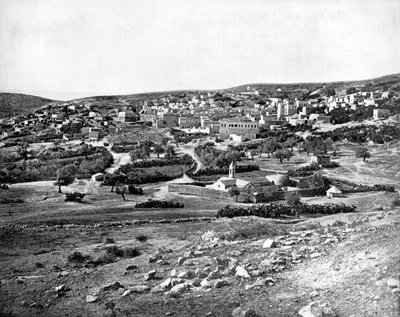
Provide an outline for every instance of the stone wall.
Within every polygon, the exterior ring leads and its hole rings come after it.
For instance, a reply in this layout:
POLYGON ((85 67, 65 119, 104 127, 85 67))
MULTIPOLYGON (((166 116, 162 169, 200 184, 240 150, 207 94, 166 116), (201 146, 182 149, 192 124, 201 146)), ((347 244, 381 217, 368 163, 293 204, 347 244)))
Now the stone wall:
POLYGON ((215 199, 228 200, 234 200, 235 198, 236 197, 231 197, 228 192, 219 191, 207 188, 201 186, 197 186, 185 184, 169 184, 168 187, 168 191, 170 192, 174 192, 182 194, 193 195, 203 197, 207 197, 215 199))

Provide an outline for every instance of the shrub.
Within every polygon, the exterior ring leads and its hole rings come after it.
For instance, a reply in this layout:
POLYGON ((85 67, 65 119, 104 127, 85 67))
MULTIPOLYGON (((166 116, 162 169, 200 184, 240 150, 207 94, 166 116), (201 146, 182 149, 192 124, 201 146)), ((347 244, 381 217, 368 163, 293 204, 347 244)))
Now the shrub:
POLYGON ((143 195, 143 191, 142 188, 138 188, 131 184, 129 185, 128 186, 128 190, 129 194, 138 195, 143 195))
POLYGON ((72 192, 74 193, 66 193, 66 197, 65 200, 66 202, 70 201, 75 202, 82 202, 82 200, 85 196, 85 194, 77 192, 72 192))
POLYGON ((141 242, 145 242, 149 239, 148 238, 146 235, 142 234, 137 236, 136 235, 136 240, 140 241, 141 242))
POLYGON ((123 256, 126 258, 131 258, 136 257, 140 255, 140 252, 138 248, 127 248, 123 250, 123 256))
POLYGON ((184 204, 181 202, 177 201, 173 201, 155 200, 150 199, 146 202, 138 203, 135 205, 135 208, 184 208, 184 204))
POLYGON ((124 253, 122 249, 115 245, 111 246, 107 246, 105 249, 105 251, 106 255, 112 258, 121 257, 123 257, 124 253))
POLYGON ((80 263, 84 263, 86 261, 91 257, 87 255, 83 255, 82 253, 78 251, 74 251, 73 253, 68 256, 68 260, 69 262, 80 263))
POLYGON ((104 243, 108 244, 112 244, 116 242, 115 241, 113 238, 109 237, 106 238, 104 243))
POLYGON ((293 180, 292 181, 288 175, 283 175, 279 178, 279 182, 282 186, 286 186, 295 187, 297 183, 293 180))
POLYGON ((294 192, 290 192, 286 197, 286 202, 288 206, 297 206, 301 204, 301 197, 297 191, 292 191, 294 192))
MULTIPOLYGON (((195 173, 192 175, 195 176, 211 175, 220 174, 227 174, 229 171, 229 166, 219 168, 217 167, 207 167, 199 170, 195 173)), ((235 169, 236 173, 243 173, 247 172, 256 171, 260 169, 259 165, 253 164, 248 164, 246 165, 239 165, 235 166, 235 169)))

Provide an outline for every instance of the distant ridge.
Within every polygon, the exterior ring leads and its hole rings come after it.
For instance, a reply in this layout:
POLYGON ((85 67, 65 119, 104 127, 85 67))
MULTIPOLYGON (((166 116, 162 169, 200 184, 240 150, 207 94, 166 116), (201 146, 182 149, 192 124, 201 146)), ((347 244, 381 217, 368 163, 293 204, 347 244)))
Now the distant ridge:
POLYGON ((121 98, 127 100, 151 99, 166 95, 194 94, 211 92, 214 93, 240 93, 249 90, 257 90, 271 97, 304 98, 310 98, 315 95, 316 90, 323 95, 327 93, 327 89, 334 89, 336 93, 341 93, 351 86, 359 87, 367 85, 376 90, 380 89, 384 91, 391 90, 400 91, 400 73, 386 75, 371 79, 327 82, 280 83, 258 83, 246 84, 229 88, 221 89, 193 89, 164 91, 130 94, 90 96, 86 97, 72 99, 64 102, 31 95, 17 93, 0 93, 0 118, 15 115, 31 112, 50 103, 59 104, 72 102, 89 101, 93 102, 100 101, 118 102, 121 98), (284 93, 276 93, 280 88, 284 93))

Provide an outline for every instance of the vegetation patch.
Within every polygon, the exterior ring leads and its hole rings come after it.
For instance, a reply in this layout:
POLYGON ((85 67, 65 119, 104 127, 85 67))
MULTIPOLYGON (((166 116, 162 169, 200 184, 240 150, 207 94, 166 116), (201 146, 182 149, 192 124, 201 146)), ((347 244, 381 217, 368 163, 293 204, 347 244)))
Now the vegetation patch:
POLYGON ((284 215, 309 214, 325 214, 348 213, 356 211, 356 207, 352 205, 336 204, 315 205, 299 204, 290 206, 278 203, 271 203, 273 204, 255 205, 247 208, 245 207, 233 207, 228 205, 218 210, 217 217, 229 217, 227 218, 250 216, 254 216, 266 218, 279 218, 284 215))
POLYGON ((184 208, 184 204, 182 202, 178 201, 158 200, 154 200, 150 199, 146 202, 137 203, 135 206, 135 208, 184 208))

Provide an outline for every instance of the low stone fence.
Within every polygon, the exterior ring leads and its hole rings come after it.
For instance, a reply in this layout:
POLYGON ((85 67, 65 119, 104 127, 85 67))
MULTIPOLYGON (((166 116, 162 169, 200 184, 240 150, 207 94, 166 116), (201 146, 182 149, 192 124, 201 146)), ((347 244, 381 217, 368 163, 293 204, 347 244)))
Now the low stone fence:
POLYGON ((230 196, 228 192, 213 190, 215 189, 210 189, 205 187, 185 184, 169 184, 168 187, 168 191, 182 194, 193 195, 203 197, 207 197, 215 199, 228 200, 234 200, 235 198, 230 196))

